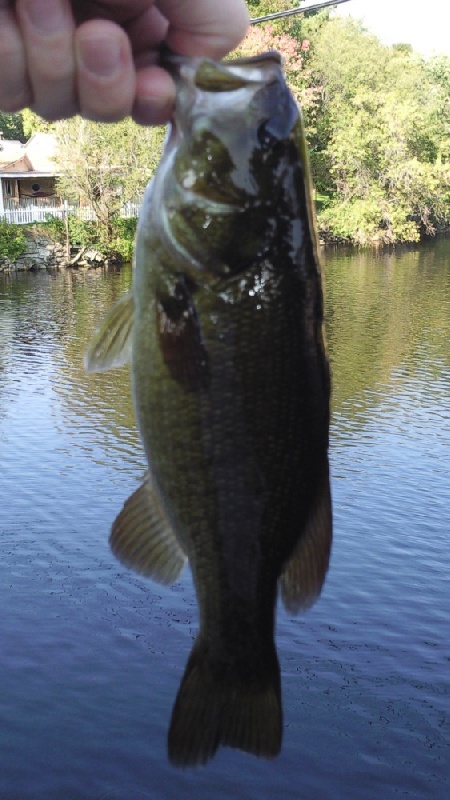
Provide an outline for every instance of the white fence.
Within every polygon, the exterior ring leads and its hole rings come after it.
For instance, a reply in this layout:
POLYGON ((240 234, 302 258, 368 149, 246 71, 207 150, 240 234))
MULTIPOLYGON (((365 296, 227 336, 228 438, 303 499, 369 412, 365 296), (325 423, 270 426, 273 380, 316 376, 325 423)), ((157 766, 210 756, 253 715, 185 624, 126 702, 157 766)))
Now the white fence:
MULTIPOLYGON (((18 206, 8 203, 0 214, 0 218, 12 224, 19 224, 42 223, 47 221, 49 217, 63 219, 70 213, 86 221, 91 221, 95 219, 95 215, 93 209, 89 207, 72 206, 67 204, 39 204, 31 201, 25 205, 18 206)), ((138 217, 140 206, 139 202, 125 204, 120 211, 120 216, 124 218, 138 217)))

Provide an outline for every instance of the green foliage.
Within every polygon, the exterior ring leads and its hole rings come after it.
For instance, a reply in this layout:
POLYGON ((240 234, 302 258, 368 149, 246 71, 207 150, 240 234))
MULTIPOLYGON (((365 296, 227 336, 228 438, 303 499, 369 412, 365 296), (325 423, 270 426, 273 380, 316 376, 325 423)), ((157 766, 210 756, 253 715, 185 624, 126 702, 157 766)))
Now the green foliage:
POLYGON ((450 56, 442 54, 432 57, 426 64, 427 71, 432 79, 446 94, 448 99, 450 96, 450 56))
POLYGON ((71 245, 77 247, 96 247, 101 249, 102 243, 102 238, 99 234, 97 226, 95 222, 82 220, 74 214, 69 214, 68 218, 69 234, 71 245))
POLYGON ((320 229, 323 237, 344 242, 351 241, 357 245, 380 244, 399 242, 412 242, 420 240, 419 233, 414 222, 408 219, 404 209, 391 206, 385 203, 381 192, 376 196, 361 198, 352 198, 343 201, 338 199, 318 214, 320 229))
MULTIPOLYGON (((114 217, 111 221, 112 233, 108 238, 95 221, 84 221, 75 214, 69 213, 68 218, 69 239, 72 247, 81 248, 88 247, 98 250, 107 257, 119 255, 123 261, 128 262, 132 260, 137 222, 136 218, 128 218, 114 217)), ((66 224, 64 220, 52 217, 49 214, 47 221, 38 226, 47 237, 59 244, 66 244, 66 224)))
POLYGON ((30 138, 34 133, 41 132, 47 133, 50 132, 54 132, 55 128, 55 123, 46 121, 30 109, 26 108, 21 113, 23 132, 25 139, 30 138))
POLYGON ((450 99, 449 90, 450 72, 446 59, 428 64, 407 46, 386 47, 365 31, 361 24, 350 19, 334 18, 322 25, 308 52, 308 65, 313 86, 320 90, 317 99, 313 124, 307 119, 313 173, 318 190, 330 197, 328 204, 319 214, 319 226, 327 237, 359 244, 416 241, 423 235, 430 235, 450 225, 450 99))
MULTIPOLYGON (((269 21, 271 25, 274 25, 277 33, 281 32, 290 34, 297 39, 308 38, 312 31, 317 31, 323 22, 328 19, 330 13, 329 9, 305 12, 269 21)), ((291 10, 301 5, 301 0, 297 2, 289 0, 247 0, 247 4, 249 12, 251 18, 257 18, 269 15, 278 12, 291 10)), ((266 23, 257 23, 258 27, 264 27, 266 23)))
POLYGON ((131 262, 133 257, 134 246, 137 224, 137 218, 119 218, 114 221, 114 234, 110 243, 111 248, 114 252, 118 253, 125 262, 131 262))
POLYGON ((0 259, 6 259, 13 262, 25 254, 27 246, 26 238, 20 226, 14 225, 0 219, 0 259))
MULTIPOLYGON (((95 223, 79 219, 75 214, 68 213, 68 219, 69 237, 71 245, 75 247, 98 246, 98 241, 97 228, 95 223)), ((63 219, 54 217, 48 214, 45 223, 41 223, 33 226, 54 242, 60 244, 64 244, 66 240, 66 223, 63 219)))
POLYGON ((295 5, 289 0, 247 0, 247 4, 250 16, 252 18, 264 16, 274 13, 291 9, 295 5))
MULTIPOLYGON (((442 55, 426 62, 409 46, 402 43, 387 48, 374 36, 367 33, 361 23, 348 18, 332 17, 328 10, 294 17, 295 25, 286 20, 252 27, 238 54, 249 55, 275 47, 283 53, 288 82, 303 108, 314 182, 320 197, 318 220, 324 238, 358 244, 412 242, 450 226, 450 58, 442 55)), ((283 0, 250 0, 249 5, 252 16, 259 16, 293 6, 283 0)))
POLYGON ((25 137, 23 128, 22 115, 19 113, 8 114, 0 111, 0 139, 24 141, 25 137))
MULTIPOLYGON (((412 241, 450 227, 450 57, 437 56, 425 62, 410 46, 400 43, 388 48, 352 19, 335 17, 328 9, 253 26, 235 55, 250 55, 275 47, 283 53, 288 81, 303 110, 314 181, 318 195, 319 226, 324 237, 358 244, 412 241)), ((115 125, 100 124, 76 118, 50 125, 29 112, 22 113, 25 134, 55 128, 58 140, 59 159, 64 173, 57 189, 67 200, 82 201, 94 209, 95 221, 87 224, 74 217, 68 223, 72 243, 97 246, 106 253, 117 251, 127 260, 131 255, 135 221, 120 219, 121 208, 129 202, 138 201, 160 158, 164 130, 138 127, 128 119, 115 125)), ((289 0, 248 0, 250 14, 254 17, 293 7, 289 0)))
POLYGON ((115 215, 110 221, 111 227, 110 231, 98 226, 95 222, 81 220, 75 214, 69 214, 69 233, 71 244, 78 247, 89 247, 96 248, 107 257, 119 255, 123 261, 127 262, 132 260, 137 222, 137 218, 125 219, 115 215))
POLYGON ((112 125, 101 124, 77 118, 57 123, 58 156, 65 175, 58 181, 58 191, 63 197, 76 202, 82 200, 94 210, 96 226, 85 229, 89 232, 95 228, 97 240, 102 248, 111 249, 117 240, 117 226, 121 210, 127 203, 139 201, 146 185, 155 170, 161 154, 164 132, 163 128, 151 128, 139 127, 129 119, 112 125))
POLYGON ((47 216, 46 222, 39 225, 44 235, 48 236, 53 242, 60 244, 64 244, 66 236, 66 229, 64 221, 61 219, 48 214, 47 216))

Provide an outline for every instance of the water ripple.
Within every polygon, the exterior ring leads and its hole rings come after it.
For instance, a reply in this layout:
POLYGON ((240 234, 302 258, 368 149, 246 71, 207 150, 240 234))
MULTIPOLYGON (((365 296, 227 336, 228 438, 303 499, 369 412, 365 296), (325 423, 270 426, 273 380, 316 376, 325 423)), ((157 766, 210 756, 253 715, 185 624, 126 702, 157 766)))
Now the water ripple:
POLYGON ((0 800, 142 800, 146 798, 306 798, 310 800, 393 800, 404 795, 409 800, 446 800, 450 781, 449 753, 450 661, 448 642, 450 607, 449 491, 450 415, 450 317, 449 242, 421 250, 376 257, 364 253, 326 257, 327 331, 334 377, 331 447, 335 530, 332 564, 321 599, 305 617, 292 618, 280 608, 277 634, 283 678, 285 737, 281 758, 269 764, 225 749, 204 772, 176 772, 166 764, 165 739, 171 706, 199 621, 189 570, 174 587, 159 587, 122 568, 108 551, 108 531, 115 515, 142 478, 144 461, 134 421, 127 368, 93 377, 84 374, 81 356, 102 313, 129 287, 130 273, 61 273, 0 278, 0 376, 1 528, 0 590, 5 611, 0 620, 0 708, 0 800))

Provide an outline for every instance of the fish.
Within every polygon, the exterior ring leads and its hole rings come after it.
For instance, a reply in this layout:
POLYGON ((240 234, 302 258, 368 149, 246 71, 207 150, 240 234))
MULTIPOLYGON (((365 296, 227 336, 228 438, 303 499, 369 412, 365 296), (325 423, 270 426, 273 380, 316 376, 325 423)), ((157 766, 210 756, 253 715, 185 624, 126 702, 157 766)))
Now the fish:
POLYGON ((280 53, 273 51, 248 58, 225 61, 168 54, 165 65, 177 84, 175 110, 161 161, 144 197, 137 230, 132 288, 111 310, 89 346, 85 360, 88 371, 101 371, 130 362, 135 412, 149 469, 143 482, 123 506, 111 529, 110 546, 119 560, 134 571, 164 584, 174 583, 189 562, 198 603, 199 627, 173 707, 168 736, 168 760, 181 768, 205 764, 222 745, 272 759, 281 751, 283 728, 280 669, 274 636, 277 597, 292 615, 309 608, 321 592, 329 564, 332 539, 332 511, 329 470, 330 373, 323 333, 323 292, 307 149, 301 111, 286 83, 280 53))

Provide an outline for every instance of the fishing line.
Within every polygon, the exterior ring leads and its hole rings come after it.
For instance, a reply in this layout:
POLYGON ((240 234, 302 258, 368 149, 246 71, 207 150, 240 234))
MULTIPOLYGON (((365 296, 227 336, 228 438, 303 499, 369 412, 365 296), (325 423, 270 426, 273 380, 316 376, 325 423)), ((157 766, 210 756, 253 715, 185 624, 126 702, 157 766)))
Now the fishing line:
POLYGON ((306 12, 323 8, 330 6, 336 6, 349 1, 350 0, 327 0, 324 2, 318 3, 313 5, 296 7, 289 10, 282 11, 255 18, 250 19, 250 23, 251 25, 263 22, 306 12))

